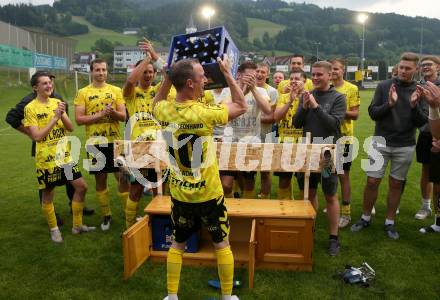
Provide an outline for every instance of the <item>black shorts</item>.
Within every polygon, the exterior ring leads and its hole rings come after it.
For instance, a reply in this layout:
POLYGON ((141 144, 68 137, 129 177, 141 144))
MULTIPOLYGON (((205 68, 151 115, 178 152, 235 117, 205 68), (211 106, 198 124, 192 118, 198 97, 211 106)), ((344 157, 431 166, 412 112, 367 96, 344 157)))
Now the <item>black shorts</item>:
POLYGON ((280 178, 287 178, 291 179, 294 173, 295 172, 274 172, 274 175, 280 178))
POLYGON ((47 188, 52 188, 56 186, 60 186, 65 185, 68 181, 75 180, 82 177, 79 166, 76 164, 71 164, 63 168, 58 166, 53 169, 37 169, 37 178, 39 186, 39 191, 47 188), (69 175, 71 169, 71 176, 65 176, 69 175))
POLYGON ((235 178, 235 179, 239 176, 241 175, 243 178, 248 179, 254 179, 257 172, 255 171, 219 171, 220 176, 231 176, 235 178))
MULTIPOLYGON (((338 175, 334 173, 331 174, 330 177, 325 178, 320 174, 322 173, 312 173, 310 174, 309 183, 309 188, 312 189, 316 190, 319 182, 321 184, 324 195, 334 196, 337 192, 338 186, 338 175)), ((297 176, 298 183, 300 190, 304 190, 304 173, 296 173, 296 178, 297 176)))
POLYGON ((173 226, 173 232, 174 240, 179 243, 186 242, 194 232, 197 232, 203 224, 210 234, 214 243, 219 243, 226 240, 229 236, 230 226, 227 211, 224 202, 224 195, 219 198, 200 203, 191 203, 179 201, 172 198, 171 215, 173 226))
POLYGON ((114 159, 114 146, 113 142, 108 144, 90 145, 86 145, 87 157, 93 161, 90 167, 89 173, 92 174, 106 173, 110 173, 119 172, 119 167, 115 166, 114 159), (91 147, 94 147, 99 150, 102 154, 98 154, 99 156, 104 155, 100 158, 96 157, 94 153, 90 151, 91 147), (102 166, 97 165, 98 159, 103 160, 105 159, 105 164, 102 166))
POLYGON ((429 172, 429 181, 435 183, 440 183, 440 153, 436 153, 432 152, 430 157, 429 172))
POLYGON ((423 132, 419 134, 416 146, 416 158, 418 163, 427 164, 431 163, 430 162, 432 143, 432 137, 431 133, 425 133, 423 132))
MULTIPOLYGON (((147 168, 149 169, 140 169, 138 170, 143 178, 144 178, 150 182, 154 183, 157 182, 157 176, 155 170, 156 169, 147 168)), ((140 184, 136 177, 132 174, 124 174, 127 181, 128 182, 131 184, 140 184)))

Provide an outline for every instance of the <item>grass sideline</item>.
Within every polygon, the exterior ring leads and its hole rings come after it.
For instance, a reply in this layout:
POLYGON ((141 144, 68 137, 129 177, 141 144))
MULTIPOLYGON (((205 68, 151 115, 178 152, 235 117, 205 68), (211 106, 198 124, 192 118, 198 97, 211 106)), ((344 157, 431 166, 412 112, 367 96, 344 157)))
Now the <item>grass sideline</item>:
MULTIPOLYGON (((164 264, 145 263, 131 279, 126 282, 122 280, 123 263, 120 234, 123 230, 123 213, 115 190, 115 181, 110 177, 111 205, 115 220, 110 231, 105 233, 98 231, 86 235, 74 236, 70 233, 71 220, 63 187, 56 188, 55 206, 67 223, 61 228, 65 241, 62 245, 55 245, 51 242, 45 220, 39 207, 33 159, 30 156, 30 139, 10 128, 4 121, 5 113, 29 90, 28 85, 11 87, 4 84, 6 78, 0 74, 0 109, 2 116, 0 123, 0 155, 2 165, 0 195, 0 253, 0 298, 5 299, 162 299, 166 294, 166 268, 164 264)), ((399 241, 388 240, 382 229, 385 210, 386 182, 382 183, 376 208, 377 214, 369 228, 355 235, 345 228, 340 234, 342 244, 341 255, 332 259, 326 254, 327 230, 326 216, 319 210, 315 239, 313 272, 309 273, 257 270, 255 276, 255 288, 251 290, 247 287, 247 270, 237 269, 235 277, 243 280, 244 286, 234 291, 242 299, 413 299, 436 299, 440 293, 437 275, 440 270, 438 255, 440 248, 440 235, 421 235, 417 229, 432 223, 432 219, 420 221, 414 219, 414 215, 420 204, 419 179, 421 166, 415 163, 411 167, 397 222, 397 228, 401 236, 399 241), (370 288, 343 285, 332 277, 338 270, 342 270, 346 264, 360 265, 365 260, 376 270, 377 278, 370 288)), ((219 298, 219 292, 207 287, 207 280, 217 277, 215 268, 199 268, 184 266, 182 271, 179 295, 181 299, 196 299, 219 298)), ((353 162, 352 173, 353 203, 352 208, 354 220, 360 216, 363 189, 366 177, 360 167, 361 161, 367 157, 361 143, 360 156, 353 162)), ((356 123, 355 132, 362 140, 374 132, 374 124, 368 116, 367 109, 372 95, 372 91, 362 91, 361 117, 356 123)), ((94 180, 83 170, 84 176, 89 186, 86 205, 98 210, 94 189, 94 180)), ((73 84, 68 78, 64 84, 60 75, 57 89, 68 96, 68 103, 72 104, 73 84)), ((98 226, 101 220, 99 213, 91 217, 84 217, 85 224, 98 226)), ((84 141, 84 128, 75 128, 74 134, 84 141)), ((277 181, 275 176, 271 195, 275 196, 277 181)), ((144 198, 141 207, 149 200, 144 198)), ((321 194, 321 209, 323 203, 321 194)))

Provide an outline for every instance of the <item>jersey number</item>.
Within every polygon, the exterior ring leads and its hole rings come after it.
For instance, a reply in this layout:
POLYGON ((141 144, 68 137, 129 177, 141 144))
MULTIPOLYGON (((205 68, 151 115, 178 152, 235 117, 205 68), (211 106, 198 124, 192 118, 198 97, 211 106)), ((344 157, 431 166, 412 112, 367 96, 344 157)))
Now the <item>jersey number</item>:
POLYGON ((177 138, 179 144, 184 143, 177 150, 169 145, 169 152, 171 156, 175 159, 178 164, 184 167, 189 169, 194 168, 200 168, 200 167, 204 160, 203 155, 203 150, 202 139, 199 139, 199 135, 189 134, 180 134, 177 138))

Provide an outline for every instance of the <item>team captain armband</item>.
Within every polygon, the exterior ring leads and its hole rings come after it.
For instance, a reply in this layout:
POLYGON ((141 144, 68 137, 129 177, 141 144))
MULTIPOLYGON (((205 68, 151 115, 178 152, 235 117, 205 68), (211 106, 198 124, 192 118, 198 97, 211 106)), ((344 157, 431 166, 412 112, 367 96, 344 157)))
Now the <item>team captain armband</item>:
POLYGON ((438 107, 432 108, 430 105, 429 110, 429 114, 428 118, 431 120, 436 120, 440 119, 440 112, 438 107))

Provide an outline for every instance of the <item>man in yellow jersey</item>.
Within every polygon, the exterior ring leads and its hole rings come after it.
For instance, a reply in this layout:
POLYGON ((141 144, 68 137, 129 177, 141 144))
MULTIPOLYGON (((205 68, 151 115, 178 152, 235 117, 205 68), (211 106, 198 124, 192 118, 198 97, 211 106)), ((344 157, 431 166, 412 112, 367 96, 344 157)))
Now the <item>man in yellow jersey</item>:
MULTIPOLYGON (((302 128, 298 129, 293 126, 293 119, 297 111, 300 100, 304 91, 304 85, 307 78, 305 72, 299 68, 291 70, 290 77, 290 93, 281 95, 274 112, 274 118, 276 122, 279 122, 278 130, 279 134, 279 143, 300 143, 303 135, 303 131, 302 128)), ((278 199, 293 199, 292 194, 291 181, 293 173, 291 172, 276 172, 275 175, 279 177, 278 199)))
MULTIPOLYGON (((294 54, 291 59, 290 62, 290 66, 291 70, 295 68, 300 68, 304 71, 304 56, 300 54, 294 54)), ((290 82, 289 78, 285 80, 281 81, 278 86, 278 92, 281 94, 289 93, 290 82)), ((313 90, 313 85, 312 80, 308 79, 307 80, 304 87, 305 91, 309 91, 313 90)))
POLYGON ((346 227, 351 221, 351 195, 350 172, 352 157, 352 149, 354 125, 354 121, 358 119, 359 115, 360 99, 358 87, 344 80, 344 76, 346 64, 342 58, 336 58, 330 61, 332 64, 332 83, 338 93, 345 95, 346 99, 347 109, 345 114, 345 118, 341 125, 341 136, 347 137, 346 143, 345 143, 343 156, 345 161, 342 166, 344 173, 339 175, 339 180, 341 184, 342 198, 342 202, 341 213, 339 223, 339 227, 342 228, 346 227))
POLYGON ((107 64, 104 60, 97 58, 90 63, 90 69, 92 80, 91 84, 79 90, 74 101, 75 107, 75 117, 77 124, 86 126, 86 146, 88 157, 91 158, 92 163, 89 167, 90 174, 94 174, 96 183, 96 192, 97 198, 100 204, 103 217, 103 222, 100 227, 104 231, 109 230, 112 218, 109 202, 109 192, 107 188, 107 173, 114 173, 118 183, 118 194, 124 208, 128 197, 128 185, 121 175, 118 168, 114 166, 113 141, 121 138, 119 122, 124 122, 126 117, 125 105, 122 96, 122 92, 120 88, 106 83, 107 75, 107 64))
MULTIPOLYGON (((275 121, 273 117, 273 112, 275 108, 278 98, 278 94, 277 90, 268 84, 268 80, 270 73, 270 69, 268 64, 264 63, 257 64, 256 77, 256 86, 265 89, 269 95, 271 108, 272 110, 270 114, 263 113, 261 117, 261 143, 275 143, 275 134, 272 130, 273 125, 275 121)), ((260 172, 261 178, 261 185, 260 198, 265 199, 269 199, 271 190, 271 172, 260 172)))
POLYGON ((167 256, 167 278, 168 296, 164 299, 171 300, 178 299, 177 295, 183 254, 186 242, 191 235, 203 224, 211 235, 216 253, 223 300, 239 299, 235 296, 231 296, 233 279, 234 259, 228 242, 229 224, 227 212, 224 202, 224 196, 219 176, 218 165, 213 146, 213 129, 216 124, 224 124, 244 113, 247 109, 243 93, 231 74, 230 67, 227 57, 217 60, 221 70, 231 91, 231 102, 227 104, 213 105, 206 105, 196 100, 203 95, 204 86, 207 82, 203 68, 197 60, 181 60, 172 66, 169 77, 166 77, 154 100, 153 109, 154 116, 162 125, 162 134, 167 142, 171 161, 170 184, 172 202, 173 242, 167 256), (177 93, 175 101, 161 101, 167 97, 171 82, 176 89, 177 93))
MULTIPOLYGON (((157 139, 157 130, 160 130, 160 124, 155 121, 152 115, 153 100, 161 84, 153 85, 157 70, 158 55, 148 40, 139 43, 139 48, 146 53, 145 59, 138 61, 135 68, 128 77, 123 89, 123 94, 129 119, 127 124, 125 140, 150 141, 157 139)), ((128 228, 135 223, 138 206, 143 190, 143 185, 134 176, 129 176, 130 186, 129 197, 127 201, 125 209, 126 221, 126 227, 128 228)), ((140 173, 144 179, 153 184, 157 183, 157 176, 154 169, 140 169, 140 173)), ((153 196, 157 194, 157 188, 153 186, 153 196)))
POLYGON ((37 177, 39 184, 39 188, 42 192, 42 210, 47 219, 52 240, 57 243, 61 243, 63 239, 56 220, 53 202, 55 186, 63 185, 69 182, 75 189, 72 200, 73 221, 72 234, 78 234, 96 229, 82 224, 82 219, 85 195, 87 190, 87 186, 82 176, 78 166, 72 160, 68 143, 66 136, 67 131, 73 131, 73 126, 65 111, 67 105, 60 100, 50 97, 53 92, 53 85, 51 79, 48 74, 40 72, 31 77, 31 85, 36 93, 36 98, 26 105, 24 109, 24 117, 23 124, 29 135, 36 143, 35 162, 36 160, 37 177))

